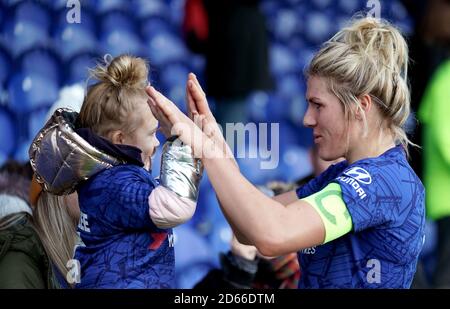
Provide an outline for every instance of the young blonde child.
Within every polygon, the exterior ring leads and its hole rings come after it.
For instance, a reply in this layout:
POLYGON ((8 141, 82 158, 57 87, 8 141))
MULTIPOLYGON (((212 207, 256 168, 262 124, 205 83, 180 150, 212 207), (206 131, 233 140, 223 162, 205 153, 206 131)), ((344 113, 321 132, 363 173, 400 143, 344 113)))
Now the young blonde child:
POLYGON ((55 195, 62 195, 77 191, 80 209, 79 235, 82 241, 76 248, 73 266, 81 272, 73 277, 78 288, 172 288, 174 283, 174 254, 172 228, 191 218, 195 210, 199 183, 202 171, 200 162, 192 157, 191 148, 170 137, 163 149, 160 183, 151 176, 151 159, 160 143, 156 137, 158 122, 152 113, 145 90, 148 84, 148 65, 143 59, 127 55, 123 55, 112 59, 106 59, 105 64, 92 69, 92 75, 98 82, 89 88, 79 114, 67 109, 58 109, 36 137, 30 149, 31 162, 36 174, 36 179, 43 189, 55 195))

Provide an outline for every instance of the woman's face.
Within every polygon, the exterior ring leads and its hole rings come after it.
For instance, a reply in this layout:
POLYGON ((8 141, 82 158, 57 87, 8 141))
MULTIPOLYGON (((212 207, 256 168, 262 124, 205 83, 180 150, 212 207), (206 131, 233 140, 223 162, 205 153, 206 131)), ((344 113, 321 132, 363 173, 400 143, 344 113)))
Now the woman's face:
POLYGON ((314 141, 317 148, 319 157, 324 160, 328 161, 335 160, 340 157, 345 157, 348 145, 347 136, 347 126, 348 122, 345 118, 343 106, 337 97, 328 90, 325 78, 314 76, 308 78, 306 98, 309 105, 303 120, 305 126, 313 129, 314 141))
POLYGON ((151 158, 154 154, 157 148, 160 144, 156 136, 156 134, 158 127, 158 122, 152 113, 150 108, 145 100, 143 100, 143 103, 139 104, 135 112, 139 113, 139 117, 135 117, 141 121, 140 126, 131 134, 126 134, 123 140, 123 144, 134 146, 138 148, 142 151, 141 157, 146 169, 151 169, 151 158))

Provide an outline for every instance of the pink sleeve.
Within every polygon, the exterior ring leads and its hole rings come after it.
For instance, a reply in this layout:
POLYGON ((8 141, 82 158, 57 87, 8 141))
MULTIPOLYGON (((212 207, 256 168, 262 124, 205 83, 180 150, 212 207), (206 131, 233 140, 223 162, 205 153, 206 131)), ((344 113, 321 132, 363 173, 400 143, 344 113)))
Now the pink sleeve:
POLYGON ((178 196, 177 194, 160 185, 152 191, 149 197, 149 214, 151 219, 158 228, 172 228, 185 222, 192 218, 196 208, 196 203, 189 199, 178 196))

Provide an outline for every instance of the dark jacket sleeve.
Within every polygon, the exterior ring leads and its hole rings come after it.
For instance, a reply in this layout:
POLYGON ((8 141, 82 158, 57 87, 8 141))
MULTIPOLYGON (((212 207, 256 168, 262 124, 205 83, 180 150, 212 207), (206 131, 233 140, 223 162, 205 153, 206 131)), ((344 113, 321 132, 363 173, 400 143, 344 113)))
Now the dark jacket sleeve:
POLYGON ((25 253, 20 251, 9 251, 0 260, 0 289, 42 289, 46 288, 45 281, 39 268, 34 259, 25 253))
POLYGON ((194 287, 194 289, 203 289, 226 288, 231 288, 248 289, 252 288, 253 280, 254 280, 258 265, 258 258, 252 261, 235 255, 230 252, 226 254, 221 253, 220 256, 221 269, 213 269, 198 283, 194 287))

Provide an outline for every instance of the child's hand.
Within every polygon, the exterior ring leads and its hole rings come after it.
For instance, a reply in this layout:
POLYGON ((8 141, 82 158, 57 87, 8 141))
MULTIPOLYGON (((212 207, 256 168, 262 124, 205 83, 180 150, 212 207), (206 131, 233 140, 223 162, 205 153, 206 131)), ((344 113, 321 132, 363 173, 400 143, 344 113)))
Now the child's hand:
MULTIPOLYGON (((161 112, 158 108, 155 108, 155 104, 150 101, 153 100, 150 96, 147 102, 152 112, 156 119, 158 119, 159 123, 159 128, 167 140, 167 138, 171 137, 171 128, 172 126, 170 122, 161 112)), ((150 85, 146 88, 146 92, 149 93, 149 89, 150 85)))
POLYGON ((147 93, 150 97, 148 102, 155 116, 159 121, 161 125, 165 127, 169 136, 177 136, 187 145, 191 146, 195 156, 199 158, 203 156, 203 143, 208 139, 197 125, 195 125, 193 121, 180 111, 177 106, 154 88, 150 86, 146 88, 147 93))

